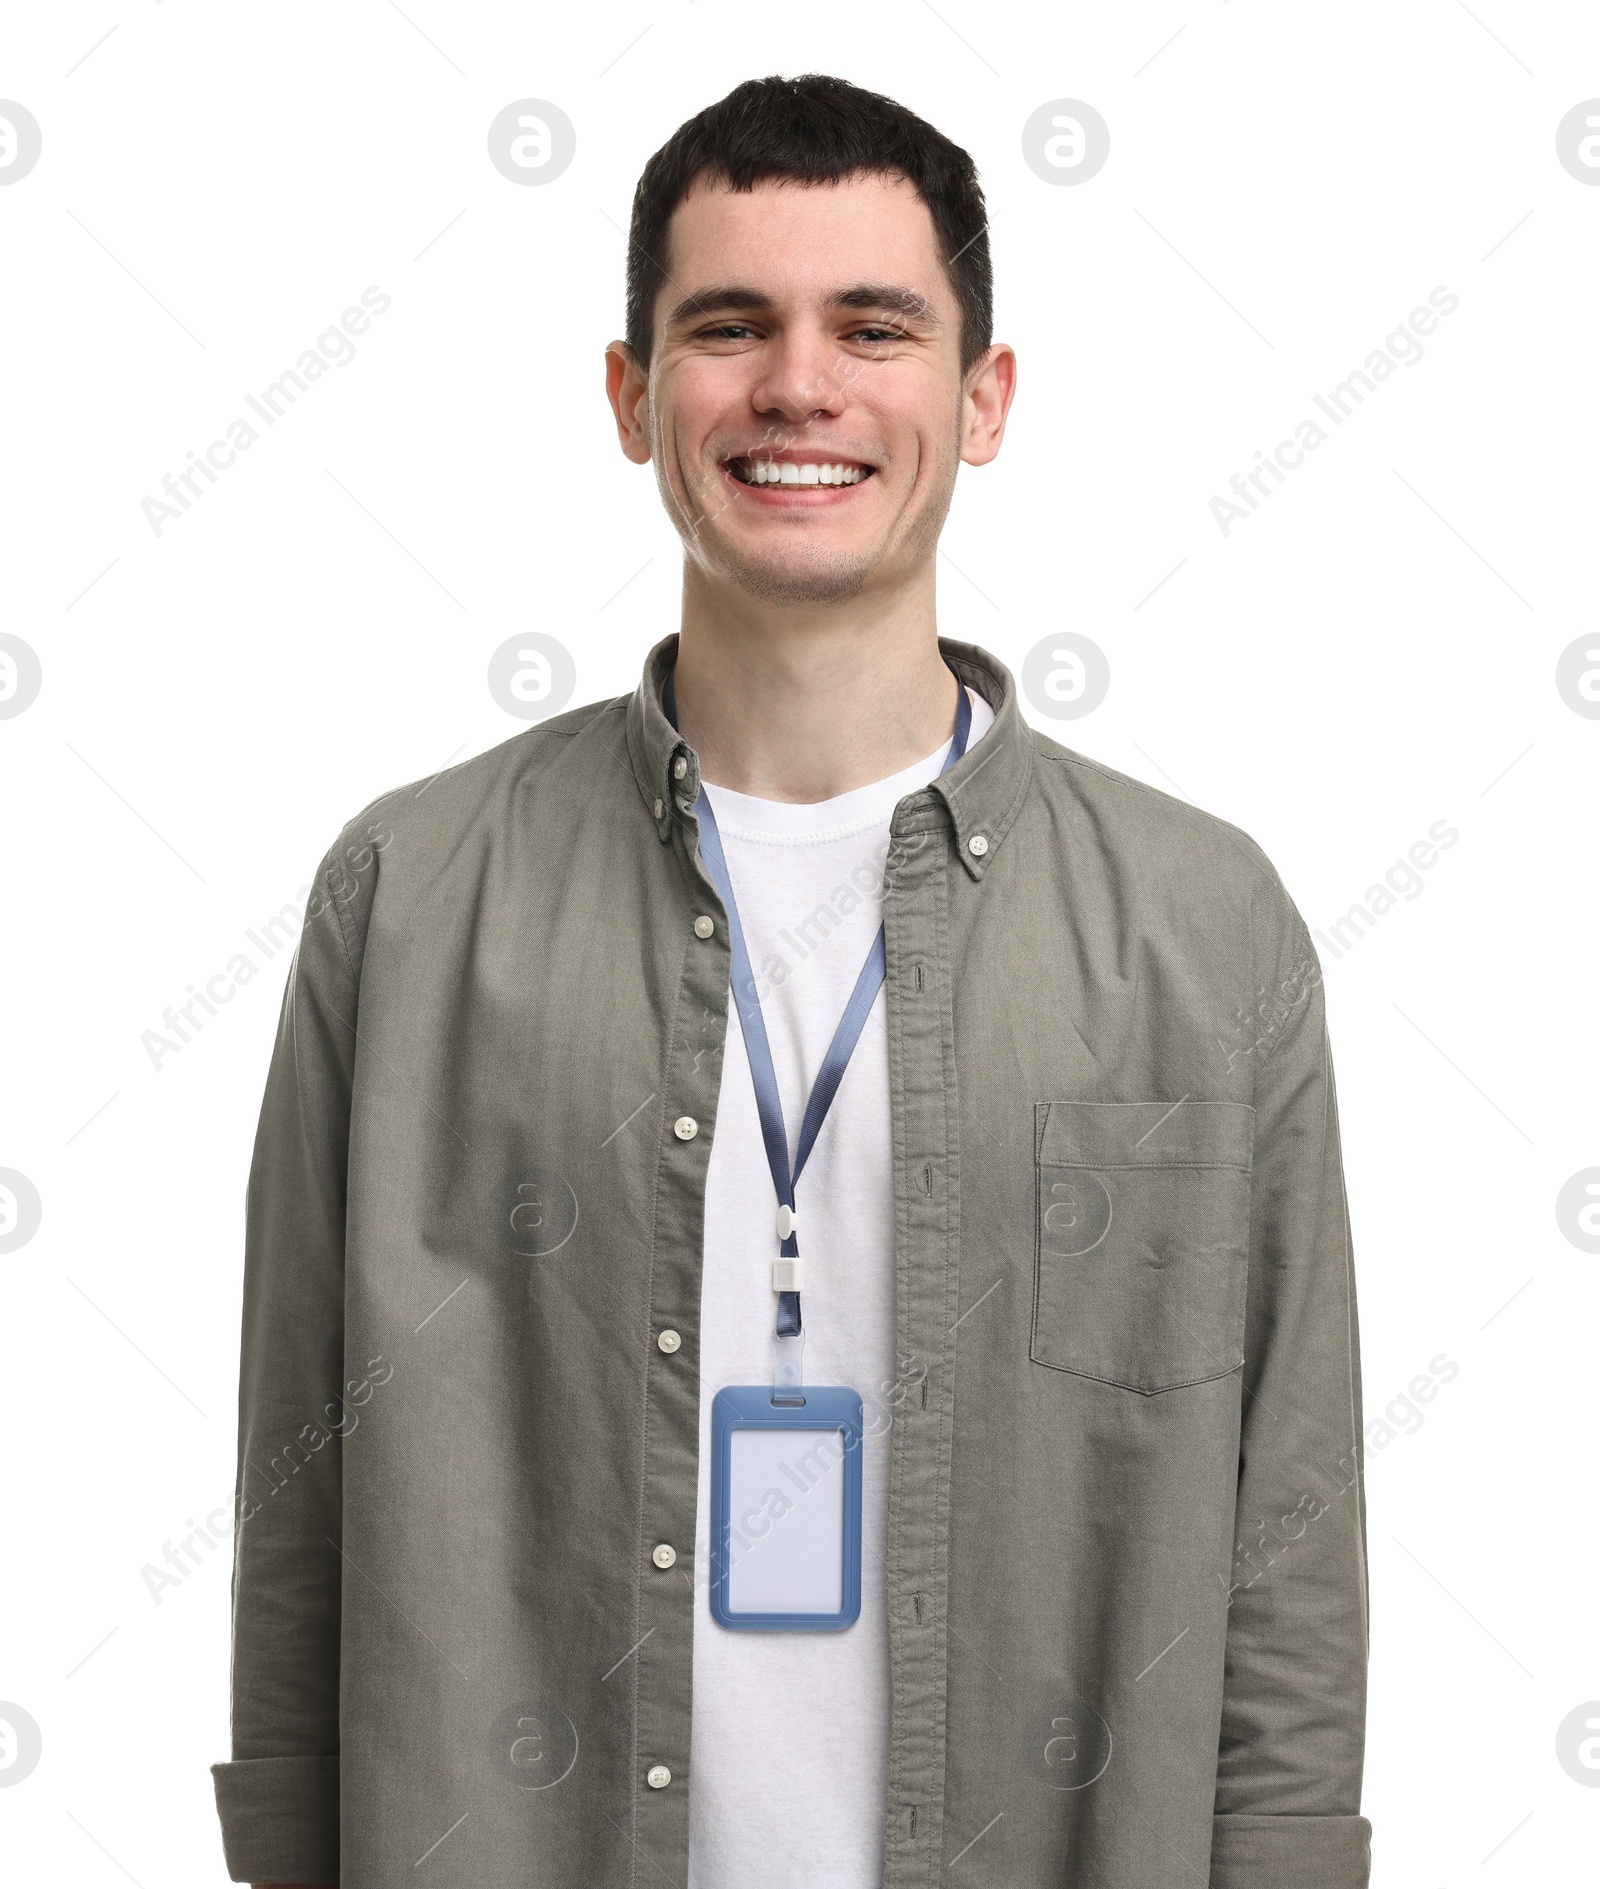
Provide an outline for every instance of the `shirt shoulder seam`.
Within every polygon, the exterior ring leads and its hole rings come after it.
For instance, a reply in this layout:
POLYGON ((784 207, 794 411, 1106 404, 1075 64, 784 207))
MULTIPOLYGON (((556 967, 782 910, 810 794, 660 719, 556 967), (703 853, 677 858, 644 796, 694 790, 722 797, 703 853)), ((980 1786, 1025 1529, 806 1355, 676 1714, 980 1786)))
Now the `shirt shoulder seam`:
POLYGON ((1035 754, 1062 767, 1074 767, 1099 776, 1121 787, 1129 788, 1176 808, 1220 832, 1247 862, 1276 882, 1278 875, 1258 843, 1236 824, 1144 782, 1051 743, 1042 748, 1036 739, 1034 746, 1035 754))

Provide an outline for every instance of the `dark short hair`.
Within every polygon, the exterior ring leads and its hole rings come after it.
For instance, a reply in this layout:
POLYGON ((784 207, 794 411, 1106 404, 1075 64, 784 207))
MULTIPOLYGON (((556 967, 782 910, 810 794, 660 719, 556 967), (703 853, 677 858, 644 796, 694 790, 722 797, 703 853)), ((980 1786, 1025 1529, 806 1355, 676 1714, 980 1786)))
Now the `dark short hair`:
POLYGON ((960 357, 963 374, 992 342, 992 273, 984 199, 971 156, 901 104, 836 77, 808 74, 748 80, 680 126, 646 164, 634 194, 627 268, 626 343, 641 366, 650 364, 655 299, 669 279, 668 238, 671 217, 700 178, 746 193, 762 180, 785 177, 806 184, 832 183, 859 173, 899 174, 912 185, 929 212, 960 313, 960 357))

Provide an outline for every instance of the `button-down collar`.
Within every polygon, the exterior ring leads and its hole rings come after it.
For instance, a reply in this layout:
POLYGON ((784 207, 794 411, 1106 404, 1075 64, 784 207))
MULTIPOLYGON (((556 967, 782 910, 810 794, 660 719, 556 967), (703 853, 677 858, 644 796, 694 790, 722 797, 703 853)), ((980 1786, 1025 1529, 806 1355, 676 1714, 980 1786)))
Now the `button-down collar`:
MULTIPOLYGON (((984 698, 994 712, 994 724, 955 766, 906 802, 894 828, 898 835, 918 831, 945 815, 936 809, 941 800, 954 829, 959 857, 969 876, 978 881, 991 866, 1022 805, 1033 763, 1029 731, 1021 715, 1014 678, 1006 667, 978 647, 940 637, 940 653, 962 682, 984 698)), ((666 718, 660 703, 661 684, 676 661, 679 637, 674 632, 652 648, 627 713, 627 746, 639 792, 663 842, 669 838, 675 813, 691 809, 701 789, 698 756, 666 718)))
POLYGON ((627 708, 627 740, 630 763, 642 798, 663 843, 669 838, 680 801, 692 807, 700 789, 699 759, 667 719, 660 702, 661 685, 676 660, 678 637, 674 632, 651 649, 638 686, 627 708), (681 759, 687 763, 682 775, 675 774, 675 763, 681 759))

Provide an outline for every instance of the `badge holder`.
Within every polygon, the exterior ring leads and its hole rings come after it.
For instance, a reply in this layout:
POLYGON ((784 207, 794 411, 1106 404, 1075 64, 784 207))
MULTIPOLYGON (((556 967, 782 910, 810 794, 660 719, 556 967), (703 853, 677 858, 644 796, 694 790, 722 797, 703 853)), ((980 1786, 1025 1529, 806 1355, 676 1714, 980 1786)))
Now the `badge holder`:
MULTIPOLYGON (((732 965, 730 983, 746 1043, 764 1144, 778 1202, 772 1282, 777 1299, 772 1386, 733 1386, 716 1392, 712 1414, 710 1611, 720 1626, 740 1631, 842 1631, 855 1623, 860 1614, 863 1404, 849 1388, 805 1386, 800 1302, 804 1279, 794 1212, 795 1189, 886 974, 886 933, 881 925, 810 1092, 792 1168, 772 1055, 714 811, 703 785, 695 804, 700 854, 727 915, 732 965)), ((941 773, 964 756, 970 730, 971 706, 965 688, 958 685, 955 733, 941 773)), ((667 719, 678 727, 671 672, 663 681, 662 706, 667 719)))
MULTIPOLYGON (((863 1404, 858 1392, 842 1387, 801 1387, 798 1377, 793 1384, 725 1387, 715 1395, 712 1417, 710 1608, 718 1625, 735 1630, 841 1631, 850 1627, 860 1614, 863 1404)), ((780 1348, 795 1341, 780 1339, 777 1372, 790 1362, 798 1371, 799 1355, 785 1359, 780 1348)))

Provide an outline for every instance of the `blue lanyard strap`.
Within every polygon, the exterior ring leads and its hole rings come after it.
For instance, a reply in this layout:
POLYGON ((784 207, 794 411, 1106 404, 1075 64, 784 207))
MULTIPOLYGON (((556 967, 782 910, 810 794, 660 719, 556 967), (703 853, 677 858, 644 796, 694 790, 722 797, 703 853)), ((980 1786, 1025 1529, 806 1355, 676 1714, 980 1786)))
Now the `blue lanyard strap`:
MULTIPOLYGON (((729 920, 732 967, 731 985, 745 1040, 765 1149, 779 1206, 794 1209, 796 1184, 814 1146, 886 974, 886 938, 883 924, 878 930, 816 1078, 804 1113, 793 1168, 789 1165, 787 1135, 768 1036, 720 834, 704 785, 693 807, 700 823, 700 851, 729 920)), ((959 690, 954 737, 940 772, 948 771, 965 753, 971 725, 971 704, 964 685, 959 690)), ((775 1333, 780 1338, 797 1337, 801 1331, 800 1292, 781 1291, 775 1333)), ((662 705, 668 721, 678 728, 672 672, 663 686, 662 705)), ((796 1257, 800 1249, 793 1229, 780 1243, 781 1256, 796 1257)))

